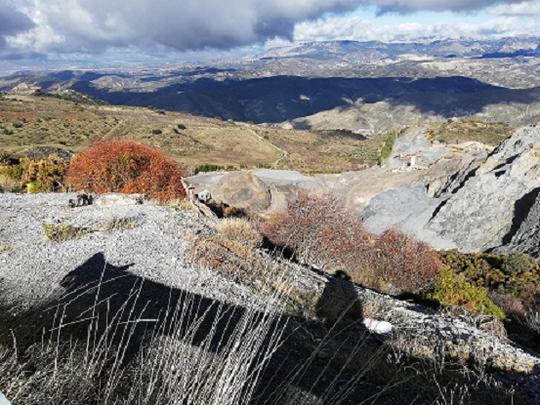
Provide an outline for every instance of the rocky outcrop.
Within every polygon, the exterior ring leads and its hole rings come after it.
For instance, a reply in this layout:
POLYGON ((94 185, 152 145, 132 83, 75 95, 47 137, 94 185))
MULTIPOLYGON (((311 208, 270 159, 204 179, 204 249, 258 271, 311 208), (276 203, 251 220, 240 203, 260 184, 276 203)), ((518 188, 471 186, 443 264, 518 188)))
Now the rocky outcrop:
POLYGON ((519 252, 528 254, 534 257, 540 257, 540 188, 536 188, 528 194, 522 200, 524 207, 522 215, 514 218, 513 227, 516 231, 509 234, 513 234, 512 238, 508 245, 497 250, 505 252, 519 252))
POLYGON ((522 373, 535 373, 540 365, 540 359, 531 355, 520 349, 513 346, 503 339, 469 324, 462 320, 430 311, 417 305, 399 301, 372 291, 358 288, 357 290, 364 307, 371 306, 385 309, 375 314, 377 318, 391 323, 394 327, 394 335, 389 343, 412 356, 431 359, 449 358, 462 364, 472 363, 493 368, 498 370, 522 373))
POLYGON ((465 251, 490 250, 509 244, 516 234, 525 218, 530 214, 537 189, 540 187, 540 128, 522 128, 494 151, 478 169, 469 172, 464 176, 456 175, 463 178, 462 183, 451 195, 449 199, 441 203, 428 227, 445 239, 451 240, 461 249, 465 251))
MULTIPOLYGON (((9 252, 0 252, 0 299, 30 307, 50 302, 51 293, 61 294, 66 287, 63 280, 76 269, 79 277, 87 275, 90 269, 99 278, 106 267, 123 271, 121 279, 128 277, 142 279, 156 300, 169 301, 165 298, 174 289, 200 294, 203 300, 246 306, 260 293, 248 286, 236 283, 214 271, 197 266, 189 257, 190 238, 213 231, 213 223, 190 212, 151 203, 130 205, 115 203, 103 206, 93 205, 70 209, 65 206, 71 194, 41 194, 37 195, 0 195, 0 240, 9 242, 12 248, 9 252), (42 227, 44 223, 66 224, 96 231, 63 242, 52 242, 44 239, 42 227), (136 220, 136 226, 103 229, 103 224, 123 219, 136 220)), ((330 277, 279 258, 279 263, 295 270, 286 288, 309 300, 300 301, 305 306, 326 303, 321 298, 325 293, 331 299, 329 305, 335 305, 337 295, 345 300, 336 307, 340 312, 347 308, 353 309, 359 315, 350 316, 351 322, 361 324, 359 319, 388 322, 383 342, 376 332, 377 349, 383 343, 389 348, 414 358, 439 361, 449 359, 467 366, 472 364, 510 373, 520 373, 512 383, 538 385, 540 359, 514 346, 495 330, 497 325, 488 326, 487 322, 472 323, 414 303, 404 301, 353 285, 345 280, 334 280, 330 277)), ((340 333, 336 333, 327 358, 337 360, 340 368, 344 364, 361 369, 372 352, 355 350, 363 335, 354 335, 354 339, 346 342, 340 333), (352 344, 351 351, 345 349, 352 344)), ((300 332, 307 330, 306 324, 317 324, 315 329, 324 331, 320 338, 326 340, 327 330, 311 319, 300 319, 300 332)), ((335 316, 326 309, 321 316, 319 307, 319 316, 331 319, 335 316)), ((102 196, 110 201, 119 202, 110 196, 102 196)), ((114 290, 115 294, 126 292, 119 288, 114 290)), ((299 336, 299 343, 306 344, 299 336)))
POLYGON ((214 200, 236 208, 257 212, 266 211, 270 206, 272 201, 269 187, 259 178, 250 172, 234 172, 224 175, 210 191, 214 200))
POLYGON ((380 234, 392 228, 398 229, 420 240, 426 240, 433 246, 440 249, 450 249, 456 247, 453 243, 440 237, 433 231, 426 229, 426 225, 441 202, 440 199, 433 198, 428 195, 425 185, 420 182, 415 182, 410 185, 398 188, 379 194, 371 200, 369 206, 362 212, 361 217, 366 228, 372 232, 380 234))

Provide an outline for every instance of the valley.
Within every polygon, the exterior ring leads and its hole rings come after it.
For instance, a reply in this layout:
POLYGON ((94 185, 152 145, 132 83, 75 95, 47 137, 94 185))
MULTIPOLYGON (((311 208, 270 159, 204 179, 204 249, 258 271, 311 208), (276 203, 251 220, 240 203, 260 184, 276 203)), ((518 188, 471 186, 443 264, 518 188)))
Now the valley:
POLYGON ((540 38, 534 35, 483 39, 422 39, 404 42, 330 40, 287 44, 231 60, 215 60, 207 64, 169 63, 159 67, 118 65, 114 68, 68 68, 15 71, 0 79, 0 401, 34 404, 276 404, 450 404, 467 405, 540 403, 540 38))

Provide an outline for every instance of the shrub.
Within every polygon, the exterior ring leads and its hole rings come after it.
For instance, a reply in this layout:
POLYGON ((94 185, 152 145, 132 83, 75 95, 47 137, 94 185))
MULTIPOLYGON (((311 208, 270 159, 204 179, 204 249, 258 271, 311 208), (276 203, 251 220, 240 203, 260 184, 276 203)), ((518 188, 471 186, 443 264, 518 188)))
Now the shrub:
POLYGON ((19 164, 10 164, 6 162, 4 165, 0 160, 0 175, 4 176, 20 181, 21 178, 23 173, 23 169, 21 165, 19 164))
POLYGON ((389 158, 392 153, 394 146, 395 143, 398 137, 396 133, 392 132, 385 137, 384 142, 381 149, 379 153, 379 162, 381 165, 383 161, 389 158))
POLYGON ((437 252, 424 242, 417 241, 402 233, 395 230, 389 230, 376 239, 374 246, 374 254, 369 263, 369 271, 376 279, 381 280, 402 291, 417 294, 428 290, 433 287, 437 275, 442 267, 442 263, 437 252))
POLYGON ((293 251, 298 259, 305 264, 314 265, 329 272, 344 270, 349 274, 354 282, 388 293, 398 294, 404 292, 418 293, 426 290, 433 286, 435 277, 442 265, 437 253, 424 243, 416 241, 397 231, 389 231, 379 237, 365 230, 359 219, 352 213, 347 211, 336 199, 330 196, 317 197, 301 194, 296 201, 290 204, 288 208, 261 225, 262 232, 277 246, 285 247, 293 251))
POLYGON ((533 304, 533 298, 540 285, 540 266, 539 262, 522 253, 512 254, 508 256, 482 253, 462 253, 456 250, 441 253, 442 261, 456 273, 463 273, 467 281, 479 287, 485 287, 500 294, 509 295, 519 299, 528 306, 533 304))
POLYGON ((126 193, 142 193, 153 199, 163 202, 184 199, 186 194, 181 181, 184 173, 175 162, 160 151, 130 140, 115 139, 99 143, 73 157, 67 176, 67 183, 77 190, 99 193, 115 192, 126 193))
POLYGON ((37 160, 33 160, 29 158, 21 158, 21 164, 22 170, 21 181, 26 187, 27 192, 31 193, 40 192, 52 192, 57 191, 63 187, 62 183, 68 167, 68 162, 55 154, 52 154, 45 158, 37 160))
POLYGON ((204 164, 197 166, 194 170, 194 174, 197 174, 203 172, 203 173, 208 172, 212 172, 221 171, 225 170, 225 167, 223 166, 212 164, 204 164))
POLYGON ((504 312, 490 300, 487 288, 475 286, 466 280, 464 274, 455 274, 449 267, 444 267, 440 272, 435 285, 434 291, 429 297, 436 300, 442 304, 448 306, 453 305, 462 306, 471 312, 480 314, 493 315, 501 319, 505 318, 504 312))
POLYGON ((157 135, 158 135, 162 134, 162 130, 160 129, 153 129, 152 132, 152 134, 157 135))
POLYGON ((0 191, 9 193, 21 191, 21 178, 23 171, 21 164, 10 162, 8 158, 0 155, 0 191))
POLYGON ((0 192, 18 192, 21 190, 20 185, 20 180, 17 180, 17 179, 10 176, 6 175, 0 173, 0 192))
POLYGON ((46 237, 50 240, 56 242, 60 242, 80 238, 89 233, 90 231, 86 229, 82 228, 75 227, 71 225, 67 224, 43 224, 43 229, 46 237))
POLYGON ((295 201, 290 203, 288 208, 277 214, 268 221, 261 224, 260 228, 262 232, 273 243, 277 246, 292 250, 300 262, 311 265, 330 271, 343 270, 347 271, 357 266, 360 256, 364 256, 365 250, 369 248, 373 236, 365 230, 358 218, 348 211, 334 198, 328 195, 322 196, 310 196, 302 192, 295 201))
POLYGON ((228 219, 221 220, 217 226, 218 232, 222 238, 237 242, 250 248, 257 248, 262 246, 263 238, 260 233, 250 221, 238 218, 228 219))

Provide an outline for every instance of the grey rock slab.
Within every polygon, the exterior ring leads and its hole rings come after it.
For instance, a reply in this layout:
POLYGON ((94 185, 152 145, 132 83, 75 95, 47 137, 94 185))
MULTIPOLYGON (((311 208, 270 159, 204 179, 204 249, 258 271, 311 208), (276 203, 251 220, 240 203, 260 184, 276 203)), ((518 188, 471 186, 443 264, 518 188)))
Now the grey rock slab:
POLYGON ((465 251, 474 251, 498 248, 508 243, 512 235, 515 221, 528 207, 522 206, 528 195, 540 187, 540 128, 524 128, 519 130, 510 138, 501 144, 476 171, 473 175, 462 184, 438 210, 437 215, 430 221, 429 228, 444 238, 454 241, 458 247, 465 251))
POLYGON ((441 238, 434 232, 425 228, 434 212, 441 202, 440 200, 429 196, 423 183, 415 182, 410 185, 394 189, 380 194, 373 198, 368 206, 362 213, 361 217, 364 224, 369 231, 379 234, 393 228, 398 229, 408 234, 416 239, 424 241, 436 248, 443 249, 450 249, 455 247, 452 241, 441 238))

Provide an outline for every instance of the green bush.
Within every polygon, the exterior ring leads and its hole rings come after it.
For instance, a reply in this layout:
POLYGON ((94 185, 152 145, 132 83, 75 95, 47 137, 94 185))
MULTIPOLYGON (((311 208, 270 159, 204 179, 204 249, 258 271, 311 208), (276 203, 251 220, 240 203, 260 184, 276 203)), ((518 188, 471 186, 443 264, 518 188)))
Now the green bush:
POLYGON ((67 161, 54 154, 43 159, 35 160, 27 158, 21 159, 21 165, 22 169, 21 182, 25 185, 27 193, 46 192, 52 192, 57 191, 62 188, 62 184, 69 165, 67 161))
POLYGON ((507 294, 517 298, 528 300, 531 295, 531 286, 540 286, 540 263, 525 254, 520 253, 508 255, 499 255, 483 253, 463 253, 453 249, 452 251, 442 252, 441 257, 444 264, 450 268, 457 274, 463 274, 467 281, 479 287, 484 287, 502 294, 507 294))
POLYGON ((484 287, 478 287, 467 281, 464 273, 455 274, 452 269, 446 267, 438 275, 433 293, 429 294, 429 298, 433 299, 445 306, 461 306, 473 313, 489 315, 493 315, 501 319, 505 318, 504 312, 496 305, 491 301, 488 295, 488 289, 484 287))
POLYGON ((23 167, 19 164, 1 164, 1 161, 0 164, 0 175, 2 175, 16 180, 20 180, 22 176, 23 172, 23 167))
POLYGON ((88 229, 80 228, 67 224, 43 224, 43 230, 47 239, 56 242, 60 242, 80 238, 84 236, 90 232, 88 229))
POLYGON ((227 169, 223 166, 212 164, 203 164, 198 166, 194 169, 194 174, 202 173, 211 172, 221 171, 227 169))
POLYGON ((383 144, 379 154, 379 163, 381 164, 385 160, 389 158, 392 153, 394 146, 395 143, 398 137, 397 133, 393 132, 386 136, 383 144))
POLYGON ((153 129, 152 132, 152 134, 157 135, 158 135, 162 134, 162 130, 160 129, 153 129))

